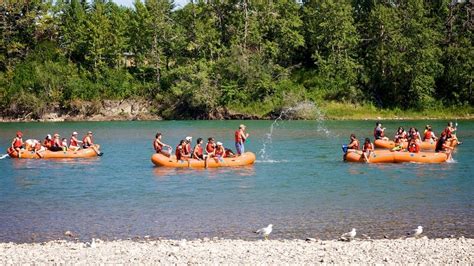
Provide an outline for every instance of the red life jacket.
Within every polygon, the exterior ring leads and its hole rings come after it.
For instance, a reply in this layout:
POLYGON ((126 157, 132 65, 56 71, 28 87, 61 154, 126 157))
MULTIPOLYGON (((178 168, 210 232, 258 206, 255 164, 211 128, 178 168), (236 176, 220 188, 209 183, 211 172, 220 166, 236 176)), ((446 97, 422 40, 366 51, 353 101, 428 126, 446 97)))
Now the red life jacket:
POLYGON ((432 138, 432 131, 428 130, 424 133, 424 140, 431 140, 432 138))
POLYGON ((211 153, 214 152, 215 148, 213 143, 209 142, 208 142, 206 146, 206 151, 207 153, 211 153))
POLYGON ((411 143, 408 148, 408 151, 412 153, 418 153, 420 150, 420 146, 415 142, 416 143, 411 143))
POLYGON ((162 148, 163 150, 163 145, 162 145, 155 140, 153 143, 154 147, 154 149, 155 149, 157 153, 161 152, 162 148))
POLYGON ((57 139, 57 141, 53 139, 51 142, 51 147, 62 147, 62 145, 59 139, 57 139))
POLYGON ((183 147, 179 145, 176 148, 175 154, 177 159, 177 160, 181 160, 183 156, 183 147))
POLYGON ((446 134, 447 138, 451 138, 452 136, 452 131, 450 127, 448 125, 444 131, 446 134))
POLYGON ((240 132, 240 128, 239 130, 235 131, 235 142, 237 143, 241 143, 242 141, 242 136, 240 132))
POLYGON ((222 149, 218 149, 218 147, 215 152, 215 155, 218 156, 224 157, 225 155, 225 151, 222 147, 222 149))
POLYGON ((21 148, 23 145, 22 139, 21 139, 17 137, 15 137, 15 140, 13 146, 15 148, 21 148))
POLYGON ((78 144, 77 139, 73 137, 71 137, 70 142, 70 146, 76 146, 77 148, 78 144))
MULTIPOLYGON (((357 143, 357 145, 353 146, 351 149, 359 150, 360 148, 358 140, 357 143)), ((356 140, 355 140, 350 143, 351 144, 355 141, 356 141, 356 140)))
POLYGON ((44 146, 48 148, 50 148, 52 143, 51 144, 51 140, 45 139, 43 143, 43 147, 44 146))
POLYGON ((202 146, 197 146, 197 154, 200 156, 204 155, 203 154, 203 150, 202 146))
POLYGON ((363 150, 364 152, 372 150, 372 146, 371 143, 364 143, 363 150))
POLYGON ((184 153, 185 155, 189 155, 191 152, 191 145, 192 144, 188 143, 186 145, 185 143, 184 149, 184 153))

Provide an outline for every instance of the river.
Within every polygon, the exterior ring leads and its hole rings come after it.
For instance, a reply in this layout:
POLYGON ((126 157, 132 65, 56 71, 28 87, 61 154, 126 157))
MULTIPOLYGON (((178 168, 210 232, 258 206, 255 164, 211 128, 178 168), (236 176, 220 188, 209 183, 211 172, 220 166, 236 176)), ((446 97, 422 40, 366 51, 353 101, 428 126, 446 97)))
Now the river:
MULTIPOLYGON (((454 154, 455 162, 435 165, 410 163, 406 164, 356 164, 342 162, 341 144, 348 142, 349 134, 353 132, 361 139, 372 136, 374 121, 231 121, 134 121, 125 122, 0 123, 0 146, 4 152, 18 129, 24 131, 24 138, 44 138, 45 134, 58 132, 68 138, 74 130, 81 135, 90 130, 94 131, 95 142, 100 144, 105 156, 89 159, 65 160, 20 160, 7 158, 0 161, 0 241, 33 242, 64 238, 64 232, 69 230, 83 240, 98 237, 105 239, 144 237, 173 239, 211 237, 256 239, 251 231, 271 223, 275 226, 272 238, 287 239, 311 237, 325 239, 333 239, 354 227, 360 235, 364 234, 373 238, 397 238, 419 225, 424 227, 426 236, 441 237, 457 236, 474 237, 473 178, 474 121, 459 122, 459 138, 463 141, 454 154), (251 136, 245 150, 256 152, 257 156, 256 164, 250 167, 195 170, 158 168, 151 163, 152 141, 157 131, 163 132, 163 142, 176 146, 177 142, 188 135, 205 138, 212 136, 233 149, 233 133, 240 123, 245 123, 251 136)), ((383 121, 391 136, 398 126, 424 128, 425 121, 383 121)), ((447 121, 429 121, 437 134, 447 121)))

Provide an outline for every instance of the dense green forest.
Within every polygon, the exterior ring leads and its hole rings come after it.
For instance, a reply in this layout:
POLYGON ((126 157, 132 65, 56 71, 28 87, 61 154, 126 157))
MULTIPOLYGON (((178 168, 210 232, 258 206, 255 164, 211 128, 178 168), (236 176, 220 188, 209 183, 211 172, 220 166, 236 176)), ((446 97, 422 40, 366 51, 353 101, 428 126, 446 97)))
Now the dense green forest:
POLYGON ((237 0, 219 1, 191 1, 184 7, 176 8, 172 0, 137 0, 131 8, 119 6, 112 1, 102 0, 87 1, 83 0, 5 0, 0 6, 0 106, 2 115, 13 117, 29 114, 37 118, 52 108, 73 112, 84 102, 99 102, 104 99, 144 99, 152 103, 153 112, 166 118, 207 118, 212 113, 223 109, 252 114, 268 114, 301 101, 369 106, 378 108, 422 111, 443 108, 472 108, 474 101, 472 90, 474 71, 474 5, 470 0, 322 0, 294 1, 290 0, 264 1, 237 0))

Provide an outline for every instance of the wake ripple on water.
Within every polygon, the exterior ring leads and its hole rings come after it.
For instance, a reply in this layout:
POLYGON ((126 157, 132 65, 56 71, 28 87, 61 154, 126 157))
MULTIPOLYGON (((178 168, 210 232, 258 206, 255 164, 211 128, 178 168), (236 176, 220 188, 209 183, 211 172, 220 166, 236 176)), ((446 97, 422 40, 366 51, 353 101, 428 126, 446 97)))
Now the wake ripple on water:
POLYGON ((9 155, 7 154, 3 154, 5 155, 2 155, 1 154, 0 159, 4 159, 9 157, 9 155))

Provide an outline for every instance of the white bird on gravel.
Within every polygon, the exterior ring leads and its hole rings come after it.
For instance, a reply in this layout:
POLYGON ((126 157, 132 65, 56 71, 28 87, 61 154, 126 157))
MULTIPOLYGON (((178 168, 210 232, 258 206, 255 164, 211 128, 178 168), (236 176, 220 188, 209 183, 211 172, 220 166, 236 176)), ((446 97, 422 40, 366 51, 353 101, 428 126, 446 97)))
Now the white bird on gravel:
POLYGON ((421 235, 423 231, 423 227, 422 226, 418 226, 416 229, 412 230, 414 237, 417 238, 421 235))
POLYGON ((341 236, 341 240, 344 240, 349 241, 354 239, 356 235, 356 230, 357 229, 353 228, 352 229, 350 232, 342 234, 341 236))
POLYGON ((93 237, 91 243, 87 242, 85 244, 86 247, 95 248, 96 248, 96 243, 94 238, 93 237))
POLYGON ((264 237, 266 241, 267 239, 268 241, 268 237, 272 231, 272 229, 273 225, 271 224, 267 225, 269 226, 256 230, 258 231, 253 232, 264 237))

